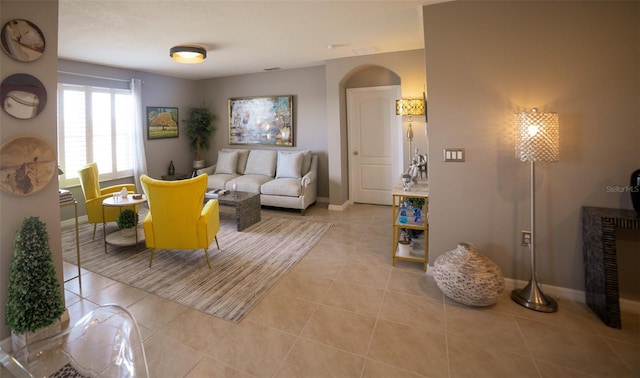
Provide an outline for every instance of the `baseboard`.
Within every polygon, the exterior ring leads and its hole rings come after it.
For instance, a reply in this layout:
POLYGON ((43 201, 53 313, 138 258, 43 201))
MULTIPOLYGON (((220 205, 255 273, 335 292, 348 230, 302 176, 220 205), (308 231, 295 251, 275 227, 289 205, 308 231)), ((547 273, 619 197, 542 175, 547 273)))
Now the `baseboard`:
POLYGON ((328 209, 328 210, 337 211, 342 211, 346 210, 349 205, 349 200, 341 205, 335 205, 329 204, 328 209))
MULTIPOLYGON (((66 219, 61 221, 61 225, 62 227, 71 226, 75 225, 75 218, 69 218, 71 219, 66 219)), ((81 223, 86 223, 88 222, 87 215, 83 215, 78 217, 78 222, 81 223)))
MULTIPOLYGON (((549 285, 540 284, 541 288, 543 292, 553 297, 558 297, 568 299, 580 303, 586 303, 586 296, 584 291, 549 285)), ((640 314, 640 302, 622 298, 619 299, 621 311, 637 314, 640 314)), ((520 288, 527 285, 528 281, 518 280, 509 278, 505 278, 505 290, 510 291, 516 288, 520 288)), ((429 265, 426 275, 433 276, 433 265, 429 265)))

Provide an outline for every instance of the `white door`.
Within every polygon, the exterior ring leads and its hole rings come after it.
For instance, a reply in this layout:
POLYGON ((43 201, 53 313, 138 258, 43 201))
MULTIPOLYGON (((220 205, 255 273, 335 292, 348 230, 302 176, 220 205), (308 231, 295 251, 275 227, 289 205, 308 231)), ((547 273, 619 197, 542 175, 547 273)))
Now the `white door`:
POLYGON ((400 86, 383 86, 379 87, 347 89, 347 114, 349 149, 349 172, 350 198, 352 202, 387 205, 391 205, 391 190, 400 173, 401 153, 399 146, 402 134, 399 119, 395 112, 395 101, 400 98, 400 86))

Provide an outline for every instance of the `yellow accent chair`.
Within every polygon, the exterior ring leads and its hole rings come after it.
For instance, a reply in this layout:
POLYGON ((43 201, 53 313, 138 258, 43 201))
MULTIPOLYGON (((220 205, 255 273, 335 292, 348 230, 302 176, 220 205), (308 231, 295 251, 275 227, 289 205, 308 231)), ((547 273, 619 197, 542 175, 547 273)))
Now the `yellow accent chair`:
MULTIPOLYGON (((120 192, 124 186, 130 194, 135 192, 135 184, 125 184, 109 186, 104 188, 100 188, 99 177, 99 172, 97 163, 93 162, 78 170, 81 185, 85 199, 85 207, 87 214, 88 222, 94 224, 93 235, 93 239, 95 239, 96 225, 103 222, 103 208, 102 204, 104 199, 111 197, 113 193, 120 192)), ((105 222, 115 222, 121 209, 114 207, 105 207, 104 212, 105 222)))
POLYGON ((204 249, 208 266, 211 268, 208 251, 210 245, 214 239, 219 250, 217 235, 220 228, 219 205, 218 200, 214 199, 210 200, 203 205, 208 182, 207 174, 188 179, 175 181, 164 181, 155 179, 143 174, 140 179, 142 187, 147 199, 149 210, 143 222, 146 245, 151 251, 149 268, 151 268, 155 249, 204 249))

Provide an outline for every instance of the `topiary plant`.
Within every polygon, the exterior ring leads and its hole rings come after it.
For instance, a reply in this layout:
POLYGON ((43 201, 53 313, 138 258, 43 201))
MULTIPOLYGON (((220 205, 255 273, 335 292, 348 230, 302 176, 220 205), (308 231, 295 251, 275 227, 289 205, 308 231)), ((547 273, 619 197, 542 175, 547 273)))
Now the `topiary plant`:
POLYGON ((49 244, 49 237, 45 225, 37 216, 24 219, 22 226, 18 229, 14 242, 14 254, 10 268, 10 275, 6 308, 6 325, 18 334, 29 332, 34 332, 40 328, 46 327, 52 324, 61 317, 65 309, 60 283, 57 279, 49 244))
POLYGON ((126 209, 118 214, 117 220, 117 224, 119 229, 123 229, 132 228, 136 226, 138 222, 138 214, 134 211, 130 209, 126 209))

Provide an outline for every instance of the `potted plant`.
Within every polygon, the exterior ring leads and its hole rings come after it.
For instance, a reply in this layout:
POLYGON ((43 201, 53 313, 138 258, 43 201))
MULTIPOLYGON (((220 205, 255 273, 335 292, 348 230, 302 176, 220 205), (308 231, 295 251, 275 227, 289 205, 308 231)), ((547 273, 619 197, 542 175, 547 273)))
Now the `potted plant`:
POLYGON ((203 168, 205 165, 201 155, 201 149, 208 149, 210 145, 210 135, 216 129, 212 124, 215 117, 206 107, 202 106, 203 107, 194 107, 189 110, 189 119, 186 120, 186 128, 187 134, 190 139, 190 150, 195 153, 195 158, 193 166, 194 169, 203 168))
POLYGON ((125 209, 118 214, 117 221, 118 228, 121 230, 122 236, 127 237, 135 236, 136 228, 138 221, 138 214, 134 211, 130 209, 125 209))
POLYGON ((6 324, 12 331, 12 341, 16 350, 32 342, 50 335, 51 333, 60 331, 60 319, 65 309, 61 286, 57 278, 49 243, 49 238, 45 224, 37 217, 33 216, 25 219, 16 233, 14 241, 14 254, 11 262, 7 301, 6 306, 6 324))

